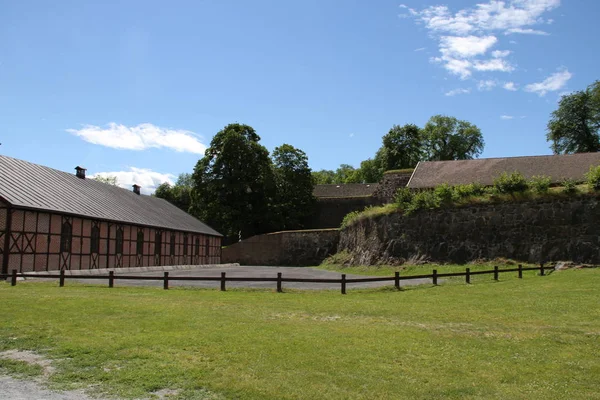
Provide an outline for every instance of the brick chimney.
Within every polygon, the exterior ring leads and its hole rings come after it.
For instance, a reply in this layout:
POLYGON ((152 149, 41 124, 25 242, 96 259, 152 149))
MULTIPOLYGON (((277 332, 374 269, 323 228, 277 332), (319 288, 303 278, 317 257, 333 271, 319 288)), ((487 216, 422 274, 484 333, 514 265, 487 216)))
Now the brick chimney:
POLYGON ((86 169, 82 167, 78 166, 76 167, 75 168, 76 172, 76 176, 81 179, 85 179, 86 177, 86 169))
POLYGON ((138 195, 142 194, 141 193, 140 190, 141 188, 142 187, 136 184, 134 184, 133 187, 133 192, 138 195))

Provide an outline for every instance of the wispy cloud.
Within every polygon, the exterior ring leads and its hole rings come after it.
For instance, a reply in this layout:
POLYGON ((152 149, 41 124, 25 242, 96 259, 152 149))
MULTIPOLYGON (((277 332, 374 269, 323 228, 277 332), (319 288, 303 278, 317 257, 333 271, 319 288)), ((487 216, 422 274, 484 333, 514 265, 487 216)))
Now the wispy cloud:
POLYGON ((499 117, 503 120, 510 120, 514 119, 514 116, 507 115, 503 115, 499 117))
POLYGON ((426 50, 426 47, 420 47, 422 48, 418 48, 413 51, 418 52, 426 50))
POLYGON ((413 18, 418 24, 423 25, 438 42, 440 55, 429 59, 433 62, 440 63, 449 73, 464 79, 471 77, 474 72, 510 72, 515 69, 513 64, 505 58, 511 55, 511 51, 499 49, 491 51, 499 43, 497 33, 508 35, 518 34, 543 35, 547 33, 530 27, 546 23, 550 20, 542 18, 543 14, 554 9, 560 5, 560 0, 489 0, 488 2, 478 4, 473 7, 461 9, 456 12, 451 11, 449 7, 444 5, 435 5, 419 10, 404 5, 400 6, 403 11, 403 16, 413 18))
POLYGON ((80 129, 67 129, 67 132, 71 133, 90 143, 118 149, 137 150, 143 150, 151 148, 165 148, 181 152, 189 152, 199 154, 204 154, 206 147, 197 135, 189 131, 158 127, 148 123, 140 124, 136 126, 128 127, 122 124, 110 123, 105 127, 86 125, 80 129))
POLYGON ((563 70, 555 73, 546 78, 542 82, 534 83, 526 85, 524 90, 532 93, 536 93, 540 96, 544 96, 547 92, 558 91, 564 88, 569 80, 571 79, 572 75, 567 69, 563 70))
POLYGON ((516 91, 518 90, 517 85, 513 82, 505 82, 503 86, 504 89, 510 91, 516 91))
POLYGON ((537 35, 546 36, 550 35, 549 33, 544 31, 531 29, 531 28, 526 29, 520 28, 510 28, 512 29, 508 29, 505 33, 505 35, 516 34, 524 34, 537 35))
POLYGON ((453 96, 461 94, 467 94, 471 92, 471 89, 469 88, 463 89, 465 88, 459 88, 452 90, 445 93, 446 96, 453 96))
POLYGON ((130 167, 128 171, 121 171, 99 172, 92 175, 91 177, 102 176, 115 176, 117 179, 118 186, 131 190, 133 184, 141 185, 141 192, 145 194, 152 194, 160 184, 166 182, 173 184, 176 177, 175 175, 168 173, 161 173, 147 169, 132 167, 130 167))
POLYGON ((477 87, 479 91, 488 91, 493 89, 497 84, 497 82, 493 80, 482 80, 478 82, 477 87))

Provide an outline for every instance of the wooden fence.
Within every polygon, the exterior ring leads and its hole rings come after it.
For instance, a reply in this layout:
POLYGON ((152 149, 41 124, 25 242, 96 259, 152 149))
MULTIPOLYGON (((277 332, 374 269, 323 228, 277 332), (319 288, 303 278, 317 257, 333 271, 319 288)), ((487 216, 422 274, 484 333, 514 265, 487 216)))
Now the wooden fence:
POLYGON ((339 283, 341 287, 341 293, 346 294, 347 285, 353 283, 393 281, 396 289, 400 290, 400 280, 431 279, 434 286, 438 284, 438 278, 465 276, 465 283, 470 284, 472 275, 493 274, 493 279, 498 282, 500 273, 518 272, 518 278, 522 278, 524 271, 539 271, 539 275, 544 276, 546 270, 553 270, 555 267, 547 267, 540 263, 540 267, 523 267, 519 264, 517 268, 507 269, 500 269, 496 266, 493 270, 475 271, 471 272, 469 267, 464 272, 446 273, 439 273, 433 269, 432 274, 422 275, 402 275, 398 272, 392 277, 346 278, 346 274, 341 274, 341 279, 284 278, 281 273, 277 273, 277 277, 269 278, 259 277, 227 277, 225 272, 221 272, 221 277, 183 277, 169 276, 169 272, 164 272, 163 276, 116 275, 111 271, 106 275, 65 275, 64 269, 58 274, 35 274, 19 273, 13 269, 11 275, 0 275, 1 280, 10 278, 11 285, 15 287, 18 278, 59 279, 59 286, 63 288, 66 279, 85 280, 108 280, 108 287, 113 289, 115 280, 150 280, 163 281, 163 289, 169 289, 169 281, 213 281, 220 282, 220 291, 226 291, 226 282, 275 282, 277 292, 283 292, 283 282, 326 283, 339 283))

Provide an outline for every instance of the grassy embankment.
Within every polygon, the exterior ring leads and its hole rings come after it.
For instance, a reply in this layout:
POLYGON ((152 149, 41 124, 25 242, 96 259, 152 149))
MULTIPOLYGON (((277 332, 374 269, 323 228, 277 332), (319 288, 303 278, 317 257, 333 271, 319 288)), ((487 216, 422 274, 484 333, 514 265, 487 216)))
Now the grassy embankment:
MULTIPOLYGON (((503 278, 498 282, 486 279, 469 286, 457 284, 412 288, 398 292, 390 289, 350 290, 345 297, 337 291, 290 291, 281 295, 270 291, 232 290, 224 293, 213 290, 198 290, 119 287, 114 289, 77 285, 59 288, 54 284, 20 282, 15 288, 1 282, 2 321, 0 325, 0 350, 19 349, 35 351, 53 360, 57 371, 49 377, 51 386, 62 388, 85 387, 97 392, 129 398, 147 396, 155 390, 176 389, 180 398, 309 399, 324 398, 355 399, 391 398, 426 399, 444 398, 577 399, 600 399, 600 290, 600 269, 560 271, 545 277, 503 278)), ((13 362, 0 361, 0 371, 36 373, 13 362)))

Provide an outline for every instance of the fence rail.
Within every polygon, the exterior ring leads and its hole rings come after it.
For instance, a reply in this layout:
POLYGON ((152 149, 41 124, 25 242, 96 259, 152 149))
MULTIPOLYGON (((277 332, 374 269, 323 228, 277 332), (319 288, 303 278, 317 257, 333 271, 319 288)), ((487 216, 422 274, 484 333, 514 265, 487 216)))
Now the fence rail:
POLYGON ((211 281, 220 282, 220 291, 226 291, 226 282, 276 282, 277 292, 282 292, 282 286, 283 282, 316 283, 331 283, 340 284, 342 294, 346 294, 346 285, 354 283, 375 282, 394 281, 395 288, 400 290, 400 281, 419 279, 431 279, 433 284, 438 285, 438 278, 465 276, 465 283, 470 284, 471 276, 478 275, 493 274, 493 279, 498 281, 500 273, 518 272, 518 278, 523 278, 523 271, 539 271, 539 275, 544 276, 546 270, 553 270, 555 267, 546 267, 543 263, 538 267, 523 267, 518 264, 518 268, 506 269, 500 269, 496 266, 493 270, 475 271, 470 271, 470 268, 466 268, 465 272, 439 273, 433 269, 432 274, 416 275, 402 275, 398 272, 392 277, 346 278, 346 274, 341 274, 340 279, 285 278, 281 273, 277 273, 277 277, 228 277, 225 272, 221 272, 221 276, 212 277, 169 276, 169 272, 164 272, 163 276, 121 275, 117 275, 112 271, 105 275, 66 275, 64 269, 58 274, 47 274, 19 273, 14 269, 10 275, 0 274, 0 279, 10 279, 11 286, 16 286, 18 278, 59 279, 59 286, 63 287, 67 279, 84 280, 107 280, 110 288, 114 287, 114 282, 118 280, 146 280, 163 281, 163 289, 169 289, 169 281, 211 281))

